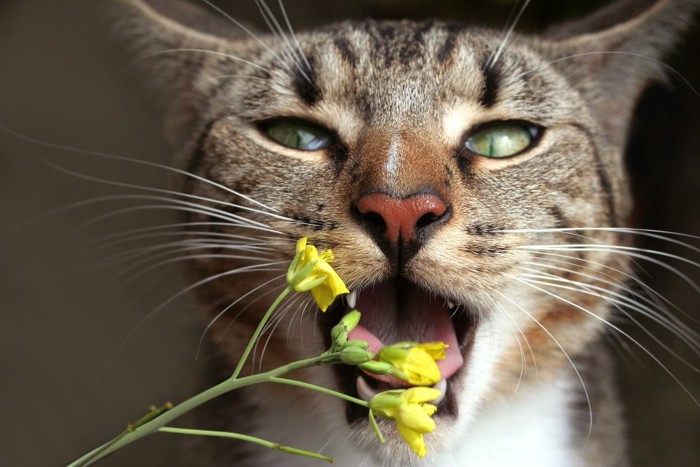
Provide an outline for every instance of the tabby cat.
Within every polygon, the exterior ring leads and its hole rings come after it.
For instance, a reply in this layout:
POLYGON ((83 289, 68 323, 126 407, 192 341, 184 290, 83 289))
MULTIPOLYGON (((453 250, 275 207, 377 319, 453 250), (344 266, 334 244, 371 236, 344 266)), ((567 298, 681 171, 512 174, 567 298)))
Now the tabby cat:
MULTIPOLYGON (((652 301, 636 288, 626 295, 625 283, 635 281, 630 264, 636 255, 628 226, 632 205, 622 156, 632 111, 643 86, 666 71, 660 60, 688 27, 700 2, 692 0, 618 1, 590 17, 532 37, 435 21, 349 21, 294 35, 283 23, 276 34, 254 33, 209 3, 121 0, 120 26, 163 103, 168 136, 187 175, 181 184, 192 202, 193 236, 219 235, 218 252, 207 248, 189 270, 219 355, 221 372, 212 371, 212 383, 230 371, 275 291, 279 291, 295 239, 303 236, 335 253, 334 265, 353 293, 322 314, 308 301, 296 300, 279 313, 272 331, 263 336, 254 365, 263 369, 320 353, 328 346, 327 331, 353 305, 364 313, 359 335, 377 346, 403 340, 447 342, 450 346, 441 366, 443 392, 435 432, 425 437, 430 451, 422 462, 403 444, 390 423, 382 426, 388 442, 378 444, 362 411, 342 401, 302 390, 265 386, 220 401, 199 417, 199 426, 242 432, 330 455, 340 466, 453 465, 626 466, 625 431, 603 334, 620 331, 613 314, 654 313, 652 301)), ((190 465, 310 465, 311 461, 248 445, 206 440, 187 447, 190 465)), ((322 367, 294 376, 366 398, 386 384, 344 368, 322 367)))

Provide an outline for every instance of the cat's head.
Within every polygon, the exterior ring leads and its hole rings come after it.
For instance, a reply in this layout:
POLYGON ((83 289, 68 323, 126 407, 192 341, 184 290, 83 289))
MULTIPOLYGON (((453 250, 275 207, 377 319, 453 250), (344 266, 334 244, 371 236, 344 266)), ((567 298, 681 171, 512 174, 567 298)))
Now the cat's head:
MULTIPOLYGON (((129 19, 122 23, 165 106, 168 133, 191 176, 182 182, 194 205, 190 219, 204 238, 220 238, 189 271, 202 285, 196 291, 212 324, 211 335, 234 363, 274 293, 284 283, 283 274, 297 238, 307 235, 316 246, 333 249, 336 267, 363 314, 361 335, 376 345, 404 341, 444 341, 451 345, 441 366, 448 390, 437 414, 438 426, 432 438, 435 448, 453 445, 481 407, 569 370, 570 360, 609 327, 611 290, 626 279, 629 258, 619 252, 628 243, 623 231, 611 229, 625 226, 632 207, 621 155, 634 102, 649 79, 661 76, 660 55, 674 43, 690 16, 695 1, 623 2, 582 22, 570 24, 536 38, 439 22, 347 22, 293 35, 283 26, 277 35, 250 33, 240 25, 187 4, 169 12, 167 1, 154 8, 133 0, 129 19)), ((324 351, 329 329, 348 308, 348 300, 339 300, 324 316, 307 300, 296 300, 283 309, 255 359, 266 367, 324 351)), ((353 427, 354 439, 381 455, 406 455, 405 448, 378 448, 362 414, 337 401, 326 401, 331 410, 318 408, 313 396, 302 392, 296 402, 316 411, 332 431, 353 427)), ((322 367, 302 376, 356 394, 358 373, 322 367)), ((280 393, 280 388, 261 388, 261 400, 280 393)))

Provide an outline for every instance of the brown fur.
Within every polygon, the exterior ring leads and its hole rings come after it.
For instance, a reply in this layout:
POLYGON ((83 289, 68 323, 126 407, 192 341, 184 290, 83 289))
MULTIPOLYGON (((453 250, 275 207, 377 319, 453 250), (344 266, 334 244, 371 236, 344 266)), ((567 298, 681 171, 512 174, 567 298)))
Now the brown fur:
MULTIPOLYGON (((611 24, 611 18, 620 18, 620 8, 556 31, 543 38, 517 37, 490 68, 486 62, 502 41, 499 33, 439 23, 353 21, 297 35, 311 66, 281 54, 286 46, 271 36, 260 36, 263 45, 247 36, 230 38, 180 25, 136 0, 122 2, 129 12, 123 26, 140 54, 159 53, 144 63, 164 98, 168 131, 188 169, 266 205, 283 219, 245 210, 261 208, 251 201, 192 180, 186 182, 187 193, 239 205, 224 210, 267 225, 283 235, 267 234, 236 227, 216 227, 217 231, 264 236, 270 260, 290 259, 294 239, 306 235, 321 248, 333 248, 338 272, 352 289, 363 289, 399 274, 439 297, 448 298, 488 323, 495 301, 506 307, 528 345, 523 362, 541 369, 536 379, 530 371, 523 380, 526 387, 553 378, 570 364, 563 351, 596 372, 590 393, 595 411, 618 414, 610 373, 595 347, 612 314, 604 299, 584 292, 597 284, 591 275, 621 282, 629 267, 625 258, 608 251, 582 251, 572 254, 566 274, 542 260, 539 272, 583 283, 584 291, 556 290, 558 300, 516 281, 527 261, 539 261, 544 256, 523 248, 529 245, 629 245, 624 234, 584 228, 626 226, 632 206, 621 156, 633 106, 646 81, 662 74, 656 58, 673 45, 698 1, 660 1, 636 15, 611 24), (434 231, 408 262, 398 263, 387 256, 353 215, 352 206, 363 194, 379 191, 401 199, 424 189, 434 193, 450 205, 451 219, 434 231), (525 120, 545 128, 540 141, 526 153, 504 161, 464 154, 463 137, 480 124, 499 120, 525 120), (261 134, 255 123, 278 117, 292 117, 320 124, 338 137, 339 144, 324 151, 304 153, 278 145, 261 134), (579 237, 522 229, 580 228, 579 237), (497 294, 510 295, 532 315, 519 314, 497 294), (212 51, 216 54, 161 51, 179 47, 212 51), (398 147, 395 172, 386 164, 398 147)), ((251 300, 282 285, 281 279, 237 305, 213 326, 213 338, 233 365, 266 303, 251 300)), ((280 326, 293 335, 272 334, 263 368, 323 351, 322 333, 296 331, 289 313, 280 326), (304 348, 293 343, 303 336, 304 348)), ((255 286, 283 272, 283 265, 274 271, 232 276, 206 285, 196 292, 210 317, 255 286)), ((608 414, 597 420, 585 455, 592 465, 622 465, 624 454, 620 418, 608 414)), ((494 404, 520 383, 522 342, 515 336, 500 358, 486 403, 494 404)), ((240 260, 201 260, 189 271, 197 280, 251 264, 240 260)), ((330 372, 313 371, 304 376, 338 386, 330 372)), ((313 410, 315 398, 299 393, 297 401, 313 410)), ((279 388, 263 388, 272 398, 285 395, 279 388)), ((206 215, 195 215, 193 221, 212 220, 206 215)))

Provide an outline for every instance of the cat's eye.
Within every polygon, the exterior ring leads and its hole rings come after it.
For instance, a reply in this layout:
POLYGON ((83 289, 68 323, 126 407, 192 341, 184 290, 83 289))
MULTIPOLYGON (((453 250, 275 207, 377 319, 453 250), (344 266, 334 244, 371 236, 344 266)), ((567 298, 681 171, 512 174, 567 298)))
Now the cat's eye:
POLYGON ((490 158, 506 158, 519 154, 532 146, 539 136, 540 130, 537 126, 523 122, 498 122, 500 123, 490 124, 479 129, 472 133, 465 143, 465 147, 473 153, 490 158))
POLYGON ((264 122, 259 125, 260 130, 269 138, 279 144, 290 148, 305 151, 315 151, 329 147, 333 141, 333 135, 331 131, 311 123, 294 119, 277 119, 264 122))

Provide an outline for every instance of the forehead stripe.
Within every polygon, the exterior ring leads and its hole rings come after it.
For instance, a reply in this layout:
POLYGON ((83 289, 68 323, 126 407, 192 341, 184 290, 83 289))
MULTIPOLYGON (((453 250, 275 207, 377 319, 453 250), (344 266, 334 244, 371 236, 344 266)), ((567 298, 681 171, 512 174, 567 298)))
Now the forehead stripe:
POLYGON ((316 81, 315 64, 315 58, 307 55, 306 60, 302 59, 297 61, 292 72, 292 85, 295 91, 302 101, 309 106, 313 106, 321 100, 322 96, 321 90, 318 86, 316 81))
POLYGON ((354 52, 351 44, 349 40, 343 37, 335 38, 333 42, 340 55, 347 64, 354 68, 357 62, 357 58, 354 52))
POLYGON ((440 64, 443 64, 448 61, 451 57, 456 45, 456 40, 457 36, 455 31, 449 31, 445 40, 444 44, 440 48, 437 53, 437 59, 440 64))
POLYGON ((482 67, 483 83, 482 90, 479 101, 484 108, 489 108, 497 103, 500 83, 500 70, 497 63, 488 65, 489 61, 488 60, 483 63, 482 67))

